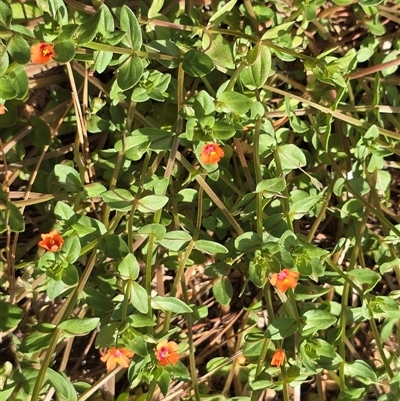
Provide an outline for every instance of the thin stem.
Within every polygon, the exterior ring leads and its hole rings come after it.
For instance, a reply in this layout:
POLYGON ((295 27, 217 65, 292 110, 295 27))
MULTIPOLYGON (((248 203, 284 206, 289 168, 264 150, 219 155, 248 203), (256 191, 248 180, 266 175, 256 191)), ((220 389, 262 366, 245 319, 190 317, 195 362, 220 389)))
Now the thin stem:
MULTIPOLYGON (((385 369, 391 380, 395 376, 392 370, 389 362, 386 357, 380 338, 380 335, 377 327, 374 318, 370 318, 369 321, 374 337, 376 341, 376 344, 380 354, 380 356, 385 367, 385 369)), ((369 314, 373 316, 373 312, 371 309, 369 304, 368 303, 369 314)))
MULTIPOLYGON (((260 357, 259 357, 257 362, 254 381, 258 380, 264 366, 264 361, 265 363, 266 356, 270 343, 270 339, 266 338, 263 342, 263 345, 261 351, 260 357)), ((251 401, 257 401, 258 397, 259 391, 253 391, 251 395, 251 401)))

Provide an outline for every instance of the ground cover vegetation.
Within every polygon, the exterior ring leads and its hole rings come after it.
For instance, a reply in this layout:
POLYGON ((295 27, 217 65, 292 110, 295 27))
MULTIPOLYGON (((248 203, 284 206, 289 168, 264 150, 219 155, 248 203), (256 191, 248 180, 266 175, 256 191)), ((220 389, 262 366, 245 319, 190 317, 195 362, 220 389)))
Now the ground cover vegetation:
POLYGON ((0 387, 2 400, 197 400, 217 401, 296 400, 365 400, 396 401, 400 399, 399 340, 400 217, 399 213, 400 61, 400 2, 377 0, 349 1, 158 0, 150 1, 0 0, 0 99, 1 155, 0 225, 1 231, 0 310, 0 387))

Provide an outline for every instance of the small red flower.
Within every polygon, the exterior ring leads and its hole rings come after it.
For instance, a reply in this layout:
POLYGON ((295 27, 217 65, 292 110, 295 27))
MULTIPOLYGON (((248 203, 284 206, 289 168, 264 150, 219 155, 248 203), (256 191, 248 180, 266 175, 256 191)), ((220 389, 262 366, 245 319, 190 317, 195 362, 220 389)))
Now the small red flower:
POLYGON ((273 353, 271 361, 271 366, 275 366, 279 367, 283 365, 285 360, 285 351, 282 349, 278 349, 273 353))
POLYGON ((44 64, 50 62, 55 55, 54 50, 54 48, 52 44, 48 44, 43 42, 39 42, 31 47, 31 61, 34 63, 40 63, 44 64))
POLYGON ((288 269, 284 269, 279 273, 275 273, 271 275, 270 282, 272 285, 277 287, 281 292, 285 292, 287 289, 296 287, 297 285, 298 278, 300 274, 297 272, 292 271, 288 269))
POLYGON ((117 364, 124 368, 128 368, 130 363, 130 359, 134 356, 134 353, 130 351, 123 348, 110 348, 100 359, 101 361, 106 363, 106 367, 107 371, 111 371, 115 368, 117 364))
POLYGON ((52 230, 50 233, 46 234, 41 234, 41 236, 42 240, 38 243, 39 246, 46 249, 47 251, 56 252, 60 250, 64 242, 64 241, 63 237, 59 234, 57 230, 52 230))
POLYGON ((209 143, 204 145, 200 154, 200 158, 202 163, 205 164, 215 164, 219 162, 222 157, 224 157, 224 152, 223 150, 218 144, 214 143, 209 143))
POLYGON ((180 359, 180 355, 177 351, 179 346, 174 342, 168 342, 164 340, 157 344, 156 351, 156 357, 158 361, 161 366, 166 366, 170 364, 173 365, 177 364, 180 359))

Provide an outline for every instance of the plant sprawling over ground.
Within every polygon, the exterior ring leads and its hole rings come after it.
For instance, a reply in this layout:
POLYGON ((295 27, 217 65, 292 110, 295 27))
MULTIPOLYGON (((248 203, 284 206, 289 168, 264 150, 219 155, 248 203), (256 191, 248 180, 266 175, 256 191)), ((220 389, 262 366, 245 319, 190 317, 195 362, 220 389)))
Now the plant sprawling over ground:
POLYGON ((399 342, 400 217, 399 213, 400 99, 400 1, 300 0, 287 1, 225 0, 144 0, 138 1, 0 0, 0 99, 1 155, 0 226, 1 230, 0 309, 0 389, 4 400, 205 400, 355 400, 396 401, 400 399, 399 342))

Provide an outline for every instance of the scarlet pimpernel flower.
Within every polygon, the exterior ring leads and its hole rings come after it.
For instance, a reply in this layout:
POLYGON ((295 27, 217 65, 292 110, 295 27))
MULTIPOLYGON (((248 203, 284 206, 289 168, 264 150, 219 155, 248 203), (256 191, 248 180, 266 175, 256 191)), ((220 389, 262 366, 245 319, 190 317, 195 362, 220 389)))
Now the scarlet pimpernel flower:
POLYGON ((130 359, 134 356, 134 353, 126 349, 122 348, 110 348, 100 359, 101 361, 106 363, 106 367, 107 371, 114 370, 118 363, 122 368, 128 368, 130 363, 130 359))
POLYGON ((59 234, 57 230, 52 230, 50 233, 46 234, 41 234, 41 236, 42 240, 37 244, 41 247, 44 248, 48 251, 55 252, 59 251, 62 247, 64 241, 63 237, 59 234))
POLYGON ((219 162, 222 157, 224 157, 224 152, 223 150, 218 144, 214 143, 209 143, 204 145, 201 151, 200 156, 201 162, 204 164, 215 164, 219 162))
POLYGON ((178 352, 178 345, 174 342, 168 342, 164 340, 157 344, 156 351, 156 357, 158 362, 161 366, 174 365, 178 363, 180 356, 178 352))
POLYGON ((285 268, 280 273, 276 273, 272 274, 270 278, 270 282, 272 285, 277 287, 281 292, 285 292, 287 289, 296 287, 297 285, 298 278, 300 274, 297 272, 295 272, 285 268))
POLYGON ((277 349, 273 354, 272 356, 271 363, 272 366, 276 366, 279 367, 283 365, 285 360, 285 351, 282 349, 277 349))
POLYGON ((54 48, 52 44, 44 43, 43 41, 31 46, 31 61, 34 63, 40 63, 44 64, 50 62, 55 55, 54 50, 54 48))

